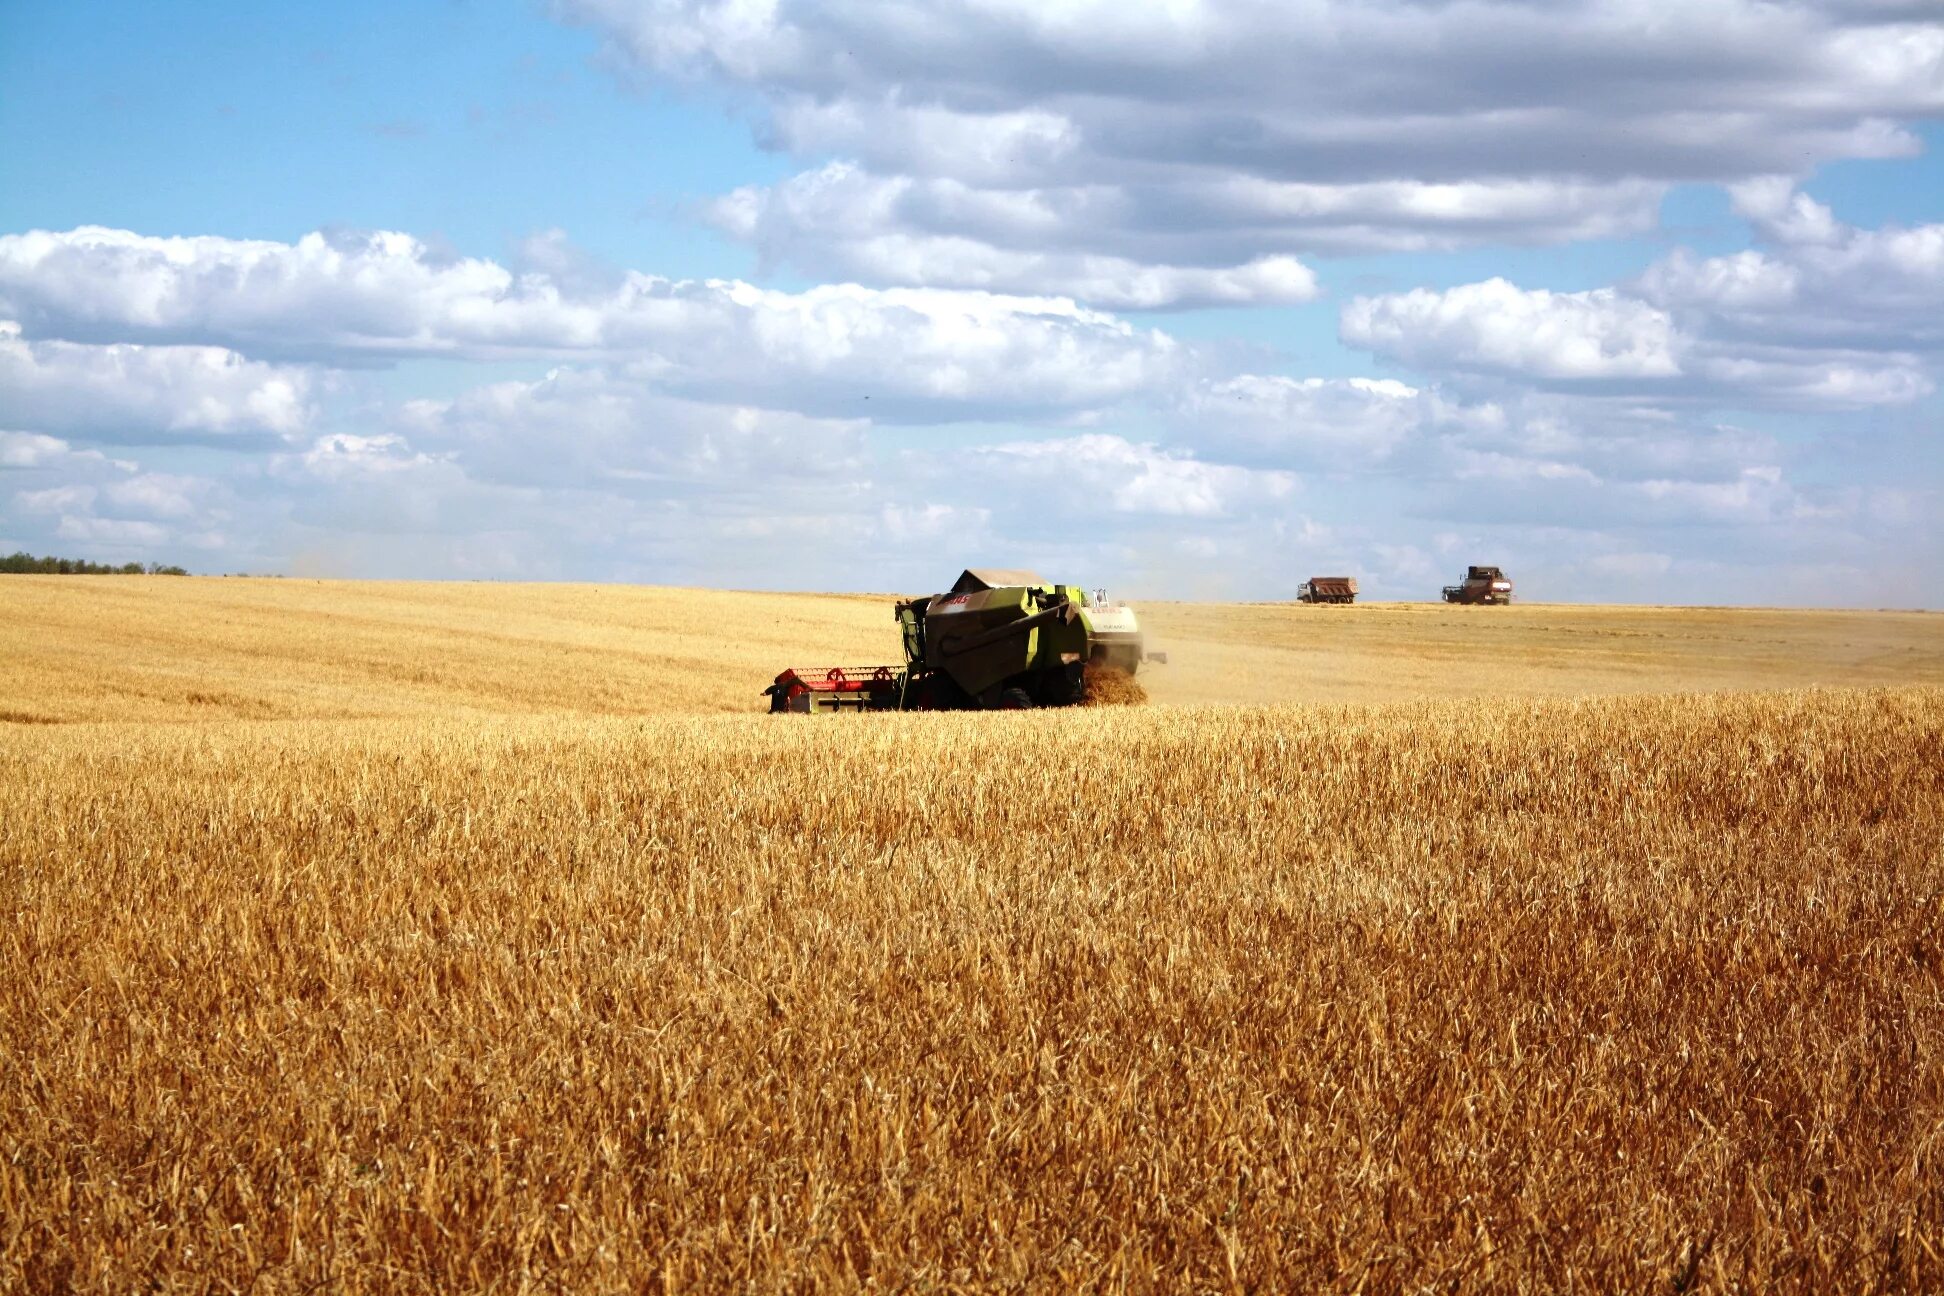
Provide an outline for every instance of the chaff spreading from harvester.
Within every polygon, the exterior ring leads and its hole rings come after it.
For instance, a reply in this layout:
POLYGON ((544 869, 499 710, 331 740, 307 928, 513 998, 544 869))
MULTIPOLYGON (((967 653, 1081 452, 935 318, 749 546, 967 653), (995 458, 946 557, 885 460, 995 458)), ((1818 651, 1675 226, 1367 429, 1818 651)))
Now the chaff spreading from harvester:
POLYGON ((1085 687, 1084 706, 1128 706, 1145 704, 1148 698, 1145 688, 1132 674, 1117 667, 1088 665, 1084 672, 1085 687))

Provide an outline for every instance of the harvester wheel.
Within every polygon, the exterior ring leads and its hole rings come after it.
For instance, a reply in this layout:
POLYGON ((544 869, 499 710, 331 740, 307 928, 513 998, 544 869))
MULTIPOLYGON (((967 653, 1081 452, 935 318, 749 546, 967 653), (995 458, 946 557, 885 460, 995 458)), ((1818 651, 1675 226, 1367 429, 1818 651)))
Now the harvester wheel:
POLYGON ((1006 710, 1020 710, 1031 709, 1034 705, 1031 697, 1023 688, 1007 688, 1000 693, 997 703, 997 709, 1006 710))

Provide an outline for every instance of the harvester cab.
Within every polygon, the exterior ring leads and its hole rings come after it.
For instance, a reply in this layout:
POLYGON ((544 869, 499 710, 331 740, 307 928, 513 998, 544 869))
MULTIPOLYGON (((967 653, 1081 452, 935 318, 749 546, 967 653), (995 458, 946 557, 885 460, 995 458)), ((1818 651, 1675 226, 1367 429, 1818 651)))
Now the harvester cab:
POLYGON ((904 654, 903 667, 793 669, 780 674, 768 690, 772 711, 1003 709, 1069 705, 1085 699, 1087 670, 1116 669, 1132 674, 1144 662, 1165 662, 1165 655, 1147 653, 1135 610, 1077 586, 1052 584, 1027 570, 967 569, 947 592, 899 601, 894 607, 904 654))

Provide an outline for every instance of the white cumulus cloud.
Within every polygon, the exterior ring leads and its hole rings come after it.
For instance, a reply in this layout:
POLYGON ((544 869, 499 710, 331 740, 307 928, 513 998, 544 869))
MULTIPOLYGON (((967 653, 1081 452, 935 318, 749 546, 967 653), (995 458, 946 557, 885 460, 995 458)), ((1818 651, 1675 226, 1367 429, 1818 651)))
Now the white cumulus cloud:
POLYGON ((1224 517, 1290 498, 1298 487, 1298 477, 1285 470, 1251 468, 1201 460, 1191 454, 1134 442, 1116 435, 1093 433, 1045 440, 1005 442, 963 452, 953 458, 952 468, 989 481, 997 491, 1024 491, 1035 505, 1070 517, 1115 513, 1198 518, 1224 517))
POLYGON ((0 320, 0 421, 106 441, 131 444, 218 439, 243 435, 286 437, 300 433, 313 413, 313 377, 304 369, 252 361, 224 348, 205 346, 88 345, 57 341, 25 341, 18 324, 0 320))
POLYGON ((1342 312, 1342 331, 1345 341, 1418 365, 1494 370, 1543 378, 1578 380, 1669 378, 1678 374, 1672 322, 1664 312, 1606 289, 1573 294, 1521 289, 1501 278, 1441 291, 1425 289, 1353 300, 1342 312))
POLYGON ((1842 409, 1910 403, 1934 390, 1922 358, 1908 351, 1872 350, 1865 338, 1847 336, 1822 324, 1793 322, 1774 313, 1774 304, 1800 297, 1789 276, 1743 257, 1721 265, 1696 267, 1678 257, 1652 271, 1637 285, 1572 293, 1522 289, 1500 278, 1459 287, 1356 298, 1342 309, 1340 327, 1342 340, 1429 372, 1488 373, 1556 388, 1617 392, 1781 408, 1842 409))
POLYGON ((726 397, 770 406, 913 420, 1065 414, 1139 396, 1170 380, 1181 354, 1172 339, 1064 298, 914 288, 881 290, 835 283, 792 294, 735 281, 673 281, 631 271, 601 278, 533 270, 517 274, 489 260, 447 257, 406 234, 308 235, 293 244, 213 238, 161 238, 87 226, 68 232, 0 236, 0 308, 13 313, 29 338, 228 347, 248 355, 354 363, 416 355, 492 359, 579 356, 629 361, 650 369, 667 390, 704 398, 726 397))
POLYGON ((1648 270, 1638 287, 1642 297, 1681 317, 1689 328, 1728 340, 1745 339, 1774 346, 1904 356, 1944 354, 1944 224, 1863 229, 1838 221, 1828 208, 1782 181, 1741 186, 1735 193, 1736 208, 1749 218, 1767 246, 1719 257, 1699 258, 1680 251, 1648 270))
POLYGON ((1944 31, 1916 5, 1706 0, 1693 3, 1355 0, 1280 5, 1247 0, 1128 7, 1091 0, 992 0, 976 4, 859 0, 561 0, 562 11, 606 34, 611 62, 658 86, 678 78, 757 106, 761 142, 820 165, 779 185, 737 193, 719 215, 766 255, 818 275, 836 272, 896 283, 1017 285, 1035 273, 1100 303, 1208 304, 1210 293, 1186 268, 1229 275, 1222 300, 1288 301, 1291 279, 1240 273, 1270 257, 1622 237, 1652 228, 1660 196, 1673 184, 1804 173, 1831 159, 1912 156, 1921 146, 1910 124, 1944 112, 1944 31), (1123 262, 1163 272, 1135 297, 1091 271, 1123 262))
POLYGON ((533 382, 505 382, 475 388, 447 401, 414 401, 401 410, 401 425, 413 443, 450 457, 477 478, 514 484, 609 488, 633 494, 663 494, 717 490, 746 484, 763 490, 778 482, 851 474, 866 457, 865 422, 855 419, 824 419, 752 406, 704 403, 666 395, 642 377, 628 372, 562 367, 533 382))

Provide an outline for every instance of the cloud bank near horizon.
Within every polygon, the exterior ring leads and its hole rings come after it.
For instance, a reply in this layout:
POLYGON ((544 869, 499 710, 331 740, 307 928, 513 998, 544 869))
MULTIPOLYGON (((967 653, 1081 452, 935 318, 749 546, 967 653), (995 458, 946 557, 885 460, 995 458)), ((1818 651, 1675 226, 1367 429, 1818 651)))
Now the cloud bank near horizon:
MULTIPOLYGON (((15 429, 13 475, 74 479, 17 491, 13 511, 61 541, 190 546, 273 559, 265 541, 345 526, 400 538, 453 574, 569 574, 601 545, 587 520, 603 516, 648 572, 700 541, 735 574, 760 583, 787 549, 806 584, 828 569, 805 554, 866 556, 888 543, 946 554, 989 546, 1046 546, 1078 562, 1169 579, 1171 559, 1144 554, 1142 537, 1169 527, 1192 554, 1261 559, 1262 539, 1292 531, 1365 567, 1383 542, 1377 527, 1325 515, 1346 475, 1381 479, 1398 509, 1430 522, 1453 558, 1484 527, 1521 527, 1598 573, 1681 530, 1703 537, 1719 563, 1781 550, 1838 554, 1922 524, 1923 489, 1835 490, 1792 481, 1776 438, 1710 418, 1724 392, 1747 404, 1825 409, 1907 404, 1927 394, 1936 354, 1923 329, 1836 328, 1859 299, 1852 264, 1880 264, 1903 285, 1925 272, 1935 230, 1849 230, 1797 196, 1770 192, 1761 211, 1798 213, 1770 247, 1723 262, 1674 253, 1628 286, 1567 295, 1497 281, 1350 301, 1342 309, 1345 339, 1433 375, 1420 386, 1389 377, 1299 378, 1235 368, 1225 353, 1063 298, 829 284, 790 294, 735 281, 681 282, 630 270, 570 277, 436 254, 407 234, 311 235, 293 242, 158 238, 95 228, 0 237, 0 422, 15 429), (484 382, 440 399, 376 400, 360 388, 375 367, 427 360, 541 366, 535 378, 484 382), (199 476, 133 473, 91 453, 189 443, 240 462, 199 476), (1804 315, 1841 336, 1802 336, 1804 315)), ((1439 560, 1430 545, 1393 559, 1398 592, 1439 560)))

